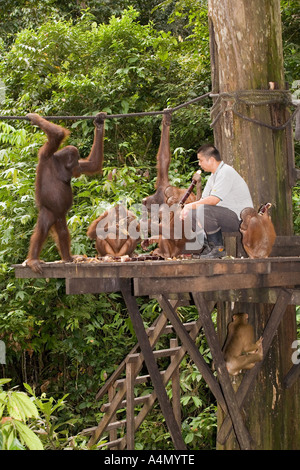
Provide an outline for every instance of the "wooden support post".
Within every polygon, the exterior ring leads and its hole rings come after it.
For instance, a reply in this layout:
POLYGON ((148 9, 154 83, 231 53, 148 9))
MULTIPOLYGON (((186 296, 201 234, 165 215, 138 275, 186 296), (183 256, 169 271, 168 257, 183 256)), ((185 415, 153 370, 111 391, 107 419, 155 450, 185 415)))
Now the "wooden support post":
POLYGON ((202 320, 203 326, 208 344, 210 348, 211 352, 225 399, 226 403, 241 450, 251 450, 252 446, 252 439, 244 423, 235 395, 226 366, 221 348, 219 344, 216 332, 205 300, 204 299, 203 294, 197 293, 193 293, 193 297, 200 316, 202 320))
MULTIPOLYGON (((108 394, 109 402, 112 402, 115 395, 115 389, 113 385, 113 384, 109 387, 108 392, 108 394)), ((109 431, 109 437, 110 441, 115 441, 117 438, 117 429, 113 429, 109 431)), ((116 415, 115 414, 112 418, 112 420, 114 420, 116 419, 116 415)))
MULTIPOLYGON (((273 339, 292 296, 292 292, 282 288, 281 291, 276 302, 264 331, 263 336, 263 360, 267 354, 273 339)), ((237 401, 239 406, 242 406, 253 384, 254 380, 262 366, 263 362, 264 361, 260 361, 250 370, 246 372, 241 384, 236 394, 237 401)), ((224 444, 228 438, 231 431, 231 423, 228 417, 226 417, 223 422, 217 437, 219 443, 224 444)))
POLYGON ((126 418, 126 434, 127 450, 134 450, 134 436, 135 432, 134 421, 134 394, 135 372, 137 360, 137 356, 129 356, 126 365, 126 387, 127 395, 126 418))
POLYGON ((165 313, 169 320, 173 326, 176 333, 189 354, 201 373, 204 379, 208 385, 221 407, 226 411, 226 404, 220 387, 208 366, 199 352, 194 342, 189 335, 168 301, 165 295, 161 295, 156 297, 157 298, 165 313))
MULTIPOLYGON (((177 368, 175 365, 175 370, 172 376, 172 402, 174 415, 179 427, 181 428, 181 417, 180 394, 180 378, 179 365, 177 365, 177 368)), ((178 339, 173 337, 170 341, 170 348, 174 348, 178 347, 178 339)), ((171 356, 171 365, 172 363, 173 365, 176 360, 175 356, 171 356)))
MULTIPOLYGON (((186 353, 186 348, 182 345, 179 351, 174 355, 173 360, 165 372, 163 376, 163 382, 165 387, 169 381, 174 373, 176 368, 179 366, 184 357, 186 353)), ((135 430, 137 430, 152 408, 157 398, 155 390, 154 390, 151 395, 148 399, 146 403, 138 414, 135 419, 135 430)), ((198 317, 198 319, 193 326, 190 331, 189 335, 194 342, 198 334, 201 327, 201 321, 198 317)), ((125 449, 124 439, 120 446, 120 450, 125 449)))
MULTIPOLYGON (((93 433, 88 443, 88 447, 95 445, 104 431, 108 425, 112 420, 115 412, 118 408, 123 399, 126 394, 126 383, 124 382, 114 397, 113 402, 111 402, 110 409, 101 420, 96 428, 93 433)), ((158 340, 167 323, 167 320, 163 312, 155 322, 155 329, 149 336, 151 347, 153 348, 158 340)), ((136 366, 136 374, 138 374, 142 367, 144 359, 142 353, 138 362, 136 366)), ((100 398, 107 390, 105 386, 97 393, 96 399, 100 399, 100 398)), ((136 352, 136 350, 134 347, 131 352, 132 354, 136 352)), ((115 379, 117 375, 113 374, 113 379, 115 379)))
MULTIPOLYGON (((165 326, 167 322, 166 318, 162 312, 152 325, 147 331, 147 334, 149 337, 152 348, 154 347, 165 326)), ((105 384, 98 392, 96 396, 96 400, 101 399, 107 392, 110 387, 110 384, 114 383, 121 374, 125 368, 127 359, 126 357, 119 366, 105 384)), ((137 343, 130 352, 127 357, 131 355, 136 353, 140 345, 137 343)), ((138 374, 142 366, 143 358, 142 356, 137 366, 136 376, 138 374)))
POLYGON ((300 373, 300 364, 294 364, 286 376, 284 380, 284 387, 286 388, 290 388, 296 381, 298 377, 299 379, 300 373))
POLYGON ((123 297, 127 306, 130 317, 147 367, 154 387, 156 391, 158 400, 176 450, 186 450, 186 446, 182 437, 181 432, 175 419, 173 411, 169 400, 160 374, 150 345, 148 337, 145 331, 136 300, 131 293, 132 287, 130 279, 121 279, 121 289, 123 297))

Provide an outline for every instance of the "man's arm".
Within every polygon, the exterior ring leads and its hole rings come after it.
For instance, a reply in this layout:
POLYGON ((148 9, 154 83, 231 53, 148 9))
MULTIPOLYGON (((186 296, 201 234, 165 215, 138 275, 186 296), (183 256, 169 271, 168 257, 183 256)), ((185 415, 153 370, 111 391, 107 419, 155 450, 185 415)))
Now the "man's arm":
POLYGON ((199 200, 185 205, 181 212, 180 216, 181 220, 184 220, 187 216, 189 211, 193 209, 195 209, 200 205, 205 205, 203 204, 212 205, 216 205, 220 202, 220 198, 216 196, 208 196, 199 200))

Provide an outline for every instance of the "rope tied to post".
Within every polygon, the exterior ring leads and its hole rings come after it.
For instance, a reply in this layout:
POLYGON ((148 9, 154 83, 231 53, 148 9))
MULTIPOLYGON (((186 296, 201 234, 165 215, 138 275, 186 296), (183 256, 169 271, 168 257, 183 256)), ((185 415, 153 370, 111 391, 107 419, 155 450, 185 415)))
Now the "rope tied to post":
POLYGON ((217 98, 211 109, 211 117, 212 121, 211 126, 213 128, 222 116, 228 111, 230 111, 234 114, 242 119, 253 123, 276 131, 283 130, 295 119, 298 112, 299 112, 300 106, 293 102, 290 92, 287 90, 240 90, 236 92, 225 92, 209 95, 213 98, 217 98), (257 119, 248 116, 240 110, 243 108, 253 106, 253 107, 264 106, 270 106, 273 105, 281 105, 287 108, 294 106, 296 108, 283 125, 278 125, 278 126, 269 124, 257 119))

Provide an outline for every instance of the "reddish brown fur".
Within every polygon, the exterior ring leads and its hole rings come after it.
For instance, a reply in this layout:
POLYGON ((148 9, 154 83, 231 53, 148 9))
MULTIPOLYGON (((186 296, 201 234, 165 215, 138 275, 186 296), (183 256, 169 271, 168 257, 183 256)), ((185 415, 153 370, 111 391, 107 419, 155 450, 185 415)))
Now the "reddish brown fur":
MULTIPOLYGON (((136 220, 136 216, 130 211, 123 206, 118 205, 113 208, 105 212, 90 225, 87 232, 88 237, 96 240, 96 248, 99 255, 102 256, 108 255, 117 256, 132 255, 132 254, 141 238, 130 238, 128 231, 129 227, 132 223, 135 224, 136 220), (106 225, 103 228, 107 234, 103 240, 97 236, 97 225, 105 218, 106 225), (120 230, 123 230, 123 237, 120 239, 120 230), (109 231, 113 233, 113 235, 109 235, 109 231), (126 239, 124 237, 127 232, 126 239)), ((137 222, 135 228, 137 234, 140 230, 140 226, 137 222)))
POLYGON ((39 152, 39 160, 36 171, 35 196, 39 213, 37 223, 33 234, 31 238, 28 256, 26 263, 34 272, 42 273, 41 263, 39 259, 41 250, 50 230, 58 246, 61 257, 64 261, 73 261, 70 251, 70 237, 66 221, 66 215, 72 205, 73 199, 71 184, 71 178, 79 176, 83 173, 88 175, 102 172, 103 157, 104 121, 106 113, 100 113, 96 116, 94 140, 89 157, 83 160, 79 159, 79 152, 75 146, 67 146, 62 149, 58 150, 64 139, 69 135, 69 131, 55 124, 49 122, 37 114, 31 113, 26 116, 34 124, 40 127, 47 134, 47 140, 39 152))
MULTIPOLYGON (((163 116, 160 144, 156 158, 157 162, 157 170, 156 191, 154 194, 143 199, 143 203, 147 208, 149 212, 152 204, 160 204, 166 203, 169 205, 180 202, 181 197, 185 194, 186 190, 170 186, 168 174, 171 159, 170 146, 170 136, 171 114, 167 112, 163 116)), ((186 202, 193 202, 196 198, 194 194, 192 193, 186 202)))
MULTIPOLYGON (((174 204, 178 204, 181 199, 186 192, 185 188, 181 189, 170 185, 168 174, 171 159, 170 148, 170 136, 171 114, 167 112, 163 115, 162 123, 162 127, 160 144, 157 155, 157 169, 156 192, 152 195, 143 199, 143 203, 150 213, 152 203, 160 205, 167 203, 169 207, 174 204)), ((160 235, 158 239, 147 239, 143 240, 142 245, 143 249, 147 249, 150 243, 158 243, 158 247, 153 254, 161 256, 165 258, 170 258, 178 256, 184 249, 187 240, 185 238, 179 239, 170 238, 165 240, 162 236, 162 224, 158 225, 160 235)), ((196 195, 192 192, 186 202, 187 203, 196 201, 196 195)), ((174 222, 172 215, 170 222, 170 232, 174 231, 174 222)), ((179 217, 178 213, 175 217, 179 217)))
POLYGON ((253 368, 256 362, 261 361, 263 357, 262 338, 261 338, 256 342, 254 342, 254 331, 252 326, 248 322, 248 314, 242 313, 233 315, 233 321, 228 326, 228 335, 223 350, 225 362, 230 375, 237 375, 243 370, 249 369, 253 368))
POLYGON ((268 211, 267 209, 261 216, 252 208, 245 208, 241 213, 241 217, 242 221, 240 227, 240 231, 242 234, 242 242, 246 252, 250 258, 265 258, 269 256, 272 250, 276 237, 275 230, 268 211))
MULTIPOLYGON (((166 197, 166 202, 170 207, 174 204, 178 204, 186 192, 186 188, 179 188, 171 186, 169 186, 165 189, 164 193, 166 197)), ((185 202, 185 204, 187 204, 196 201, 196 195, 193 193, 191 193, 185 202)))
MULTIPOLYGON (((184 227, 185 222, 179 219, 181 208, 178 207, 178 209, 174 211, 170 212, 169 217, 170 235, 167 239, 163 237, 163 226, 162 222, 158 224, 158 238, 152 238, 143 240, 141 245, 145 251, 151 243, 158 243, 158 247, 153 251, 153 255, 157 255, 166 258, 171 258, 176 257, 184 251, 186 242, 188 241, 185 236, 184 227), (175 238, 174 228, 175 222, 175 218, 177 218, 177 223, 181 224, 182 232, 182 238, 179 239, 175 238)), ((164 224, 168 222, 164 220, 164 224)), ((162 212, 161 214, 161 220, 162 218, 162 212)))

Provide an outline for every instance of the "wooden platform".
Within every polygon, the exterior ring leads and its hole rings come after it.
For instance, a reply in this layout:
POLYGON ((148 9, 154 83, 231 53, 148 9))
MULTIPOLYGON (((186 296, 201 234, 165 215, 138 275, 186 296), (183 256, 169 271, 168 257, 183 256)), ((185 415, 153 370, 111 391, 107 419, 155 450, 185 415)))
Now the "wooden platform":
POLYGON ((198 259, 113 262, 97 262, 92 259, 76 263, 51 262, 43 264, 43 275, 36 274, 30 268, 15 264, 15 274, 17 278, 66 278, 66 289, 68 294, 77 294, 121 291, 120 279, 131 279, 133 286, 133 295, 140 296, 167 293, 204 292, 260 288, 300 286, 300 257, 279 257, 255 260, 246 258, 242 259, 235 258, 207 260, 198 259))

